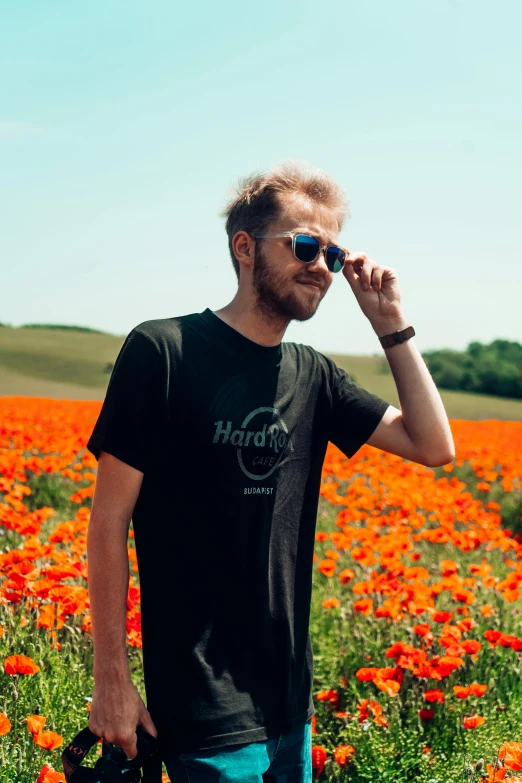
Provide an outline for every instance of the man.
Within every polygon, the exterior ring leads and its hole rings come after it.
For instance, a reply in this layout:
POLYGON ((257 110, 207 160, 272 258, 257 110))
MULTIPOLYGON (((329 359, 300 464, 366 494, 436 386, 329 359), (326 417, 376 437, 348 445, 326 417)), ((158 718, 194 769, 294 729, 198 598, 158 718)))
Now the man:
MULTIPOLYGON (((117 358, 106 397, 87 447, 100 460, 88 534, 89 587, 93 630, 95 683, 89 728, 135 757, 137 724, 160 740, 170 778, 200 783, 219 781, 302 783, 311 780, 311 738, 313 658, 308 629, 316 519, 322 464, 329 440, 350 457, 365 443, 427 466, 445 465, 454 458, 454 444, 442 401, 415 343, 402 305, 396 271, 338 246, 338 235, 348 210, 343 192, 328 175, 290 162, 243 181, 224 212, 231 256, 239 285, 234 299, 220 310, 142 322, 130 332, 117 358), (398 389, 401 410, 356 385, 333 361, 309 346, 281 341, 290 321, 311 319, 339 270, 344 275, 359 306, 383 345, 398 389), (126 656, 127 534, 132 516, 140 576, 144 673, 147 709, 130 679, 126 656)), ((347 334, 347 351, 354 346, 347 334)))

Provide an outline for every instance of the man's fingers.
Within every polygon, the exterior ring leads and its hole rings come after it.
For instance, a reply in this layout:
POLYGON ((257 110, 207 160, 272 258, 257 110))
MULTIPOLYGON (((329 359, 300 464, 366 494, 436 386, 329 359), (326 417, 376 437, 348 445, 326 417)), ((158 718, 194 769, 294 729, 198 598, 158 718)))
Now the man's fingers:
POLYGON ((343 273, 346 278, 352 283, 358 282, 360 278, 354 268, 352 263, 346 263, 343 269, 343 273))
POLYGON ((157 730, 153 722, 149 712, 148 711, 143 713, 140 719, 140 725, 150 734, 155 738, 157 738, 158 734, 157 730))
POLYGON ((376 265, 376 264, 364 254, 359 254, 359 257, 355 260, 354 265, 355 269, 359 274, 363 290, 369 290, 371 284, 372 272, 376 265))
POLYGON ((350 251, 347 258, 351 263, 358 261, 363 262, 367 259, 367 255, 363 253, 355 251, 350 251))
POLYGON ((379 290, 382 286, 382 278, 384 271, 384 267, 374 267, 372 275, 372 286, 375 290, 379 290))
POLYGON ((132 737, 127 740, 116 745, 116 746, 121 748, 125 753, 128 759, 134 759, 137 755, 137 738, 135 730, 132 737))

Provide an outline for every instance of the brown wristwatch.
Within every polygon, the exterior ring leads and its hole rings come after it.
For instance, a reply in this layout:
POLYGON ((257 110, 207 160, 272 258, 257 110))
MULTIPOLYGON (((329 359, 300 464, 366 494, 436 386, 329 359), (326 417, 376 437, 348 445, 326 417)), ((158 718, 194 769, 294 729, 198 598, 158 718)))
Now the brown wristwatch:
POLYGON ((404 329, 379 337, 379 340, 383 348, 389 348, 400 343, 404 342, 415 335, 415 331, 413 326, 409 326, 404 329))

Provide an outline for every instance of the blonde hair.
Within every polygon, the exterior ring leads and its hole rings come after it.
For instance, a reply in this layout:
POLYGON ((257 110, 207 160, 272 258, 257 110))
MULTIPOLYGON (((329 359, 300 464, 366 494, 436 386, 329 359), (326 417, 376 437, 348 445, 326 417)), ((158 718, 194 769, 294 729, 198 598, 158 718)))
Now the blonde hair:
POLYGON ((295 195, 300 196, 333 213, 340 230, 346 217, 349 216, 349 203, 345 193, 334 179, 321 170, 312 168, 305 162, 288 160, 273 166, 268 173, 256 173, 240 179, 220 216, 226 219, 226 227, 230 254, 236 275, 239 282, 239 264, 232 249, 232 238, 239 231, 243 230, 250 234, 265 231, 268 225, 279 218, 282 210, 282 195, 295 195))

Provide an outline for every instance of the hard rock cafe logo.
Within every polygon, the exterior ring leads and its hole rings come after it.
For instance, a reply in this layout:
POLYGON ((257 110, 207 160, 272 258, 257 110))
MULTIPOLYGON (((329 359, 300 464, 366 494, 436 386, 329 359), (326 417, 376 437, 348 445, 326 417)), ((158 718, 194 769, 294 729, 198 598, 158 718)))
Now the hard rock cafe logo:
POLYGON ((271 475, 277 468, 285 451, 292 448, 291 442, 287 428, 277 409, 270 407, 260 407, 248 414, 238 429, 233 429, 233 422, 221 420, 214 423, 216 428, 213 440, 214 444, 222 443, 237 446, 237 455, 239 464, 245 475, 254 480, 262 480, 271 475))

